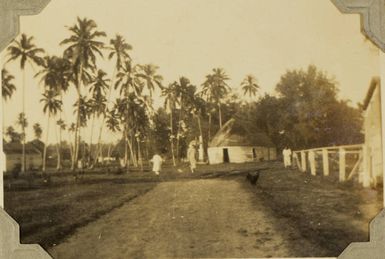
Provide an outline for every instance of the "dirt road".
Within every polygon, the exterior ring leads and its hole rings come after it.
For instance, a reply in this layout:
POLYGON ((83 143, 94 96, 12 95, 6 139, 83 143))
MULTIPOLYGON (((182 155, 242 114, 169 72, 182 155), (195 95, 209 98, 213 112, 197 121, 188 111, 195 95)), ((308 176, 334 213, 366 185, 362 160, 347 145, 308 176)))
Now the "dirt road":
POLYGON ((167 182, 161 183, 151 191, 140 197, 111 212, 100 219, 78 230, 72 237, 49 251, 54 258, 126 258, 197 257, 283 257, 298 256, 298 251, 304 254, 319 249, 302 238, 298 232, 286 222, 280 221, 270 216, 270 210, 266 208, 244 180, 218 179, 196 180, 177 182, 167 182))

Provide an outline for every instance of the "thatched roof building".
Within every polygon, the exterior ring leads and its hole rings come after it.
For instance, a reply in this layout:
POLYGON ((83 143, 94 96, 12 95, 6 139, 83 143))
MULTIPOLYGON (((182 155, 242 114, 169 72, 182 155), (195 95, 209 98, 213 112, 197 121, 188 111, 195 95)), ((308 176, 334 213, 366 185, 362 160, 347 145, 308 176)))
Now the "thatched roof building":
POLYGON ((265 133, 258 131, 253 131, 250 129, 246 129, 239 120, 231 119, 218 131, 209 144, 208 153, 210 164, 227 163, 227 162, 236 163, 240 163, 253 161, 272 160, 276 160, 276 149, 270 138, 265 133))

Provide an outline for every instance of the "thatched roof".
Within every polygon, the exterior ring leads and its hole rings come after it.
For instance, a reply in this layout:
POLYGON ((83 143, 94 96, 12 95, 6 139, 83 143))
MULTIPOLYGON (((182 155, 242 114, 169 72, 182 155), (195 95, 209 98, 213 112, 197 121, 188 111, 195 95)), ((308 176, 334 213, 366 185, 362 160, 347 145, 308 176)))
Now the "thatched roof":
MULTIPOLYGON (((22 144, 18 142, 12 142, 8 143, 4 143, 3 145, 3 149, 5 154, 22 154, 22 144)), ((37 154, 41 155, 41 152, 35 147, 32 144, 28 143, 25 146, 25 153, 28 154, 37 154)))
POLYGON ((253 132, 247 129, 238 121, 234 119, 230 119, 216 134, 213 138, 211 142, 209 143, 209 147, 234 146, 255 146, 270 147, 274 147, 274 145, 268 136, 264 133, 259 131, 253 132))

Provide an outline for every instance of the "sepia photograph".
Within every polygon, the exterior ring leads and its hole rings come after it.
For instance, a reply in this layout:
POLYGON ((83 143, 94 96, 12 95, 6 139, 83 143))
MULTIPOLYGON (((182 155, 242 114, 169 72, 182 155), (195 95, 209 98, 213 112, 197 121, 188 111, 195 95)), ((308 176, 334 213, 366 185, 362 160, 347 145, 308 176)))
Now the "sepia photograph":
POLYGON ((381 79, 385 78, 385 56, 377 45, 361 32, 361 15, 343 14, 331 0, 52 0, 40 14, 20 17, 20 33, 0 53, 2 96, 2 163, 4 194, 4 210, 20 225, 20 243, 38 244, 53 258, 258 258, 291 257, 338 257, 351 242, 369 242, 369 223, 384 209, 381 92, 381 79))

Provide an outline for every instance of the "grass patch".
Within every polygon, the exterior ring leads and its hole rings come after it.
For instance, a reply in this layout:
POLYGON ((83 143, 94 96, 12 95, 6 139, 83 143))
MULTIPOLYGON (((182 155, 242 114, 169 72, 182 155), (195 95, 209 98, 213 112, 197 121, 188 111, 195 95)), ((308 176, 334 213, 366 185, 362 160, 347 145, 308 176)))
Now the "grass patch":
POLYGON ((383 202, 382 193, 382 189, 365 189, 351 182, 342 184, 332 178, 328 178, 320 176, 313 176, 295 171, 281 169, 268 171, 262 174, 255 190, 257 195, 263 199, 265 205, 271 209, 273 216, 285 220, 295 228, 307 239, 321 246, 326 254, 301 254, 299 250, 299 256, 337 256, 352 242, 368 242, 368 233, 369 222, 381 211, 383 202))
POLYGON ((37 243, 46 248, 50 247, 56 244, 72 233, 78 228, 94 220, 129 201, 134 198, 139 196, 152 189, 156 183, 117 184, 108 181, 95 184, 69 184, 64 186, 41 189, 35 189, 19 191, 9 191, 5 192, 5 209, 20 225, 22 243, 37 243))

